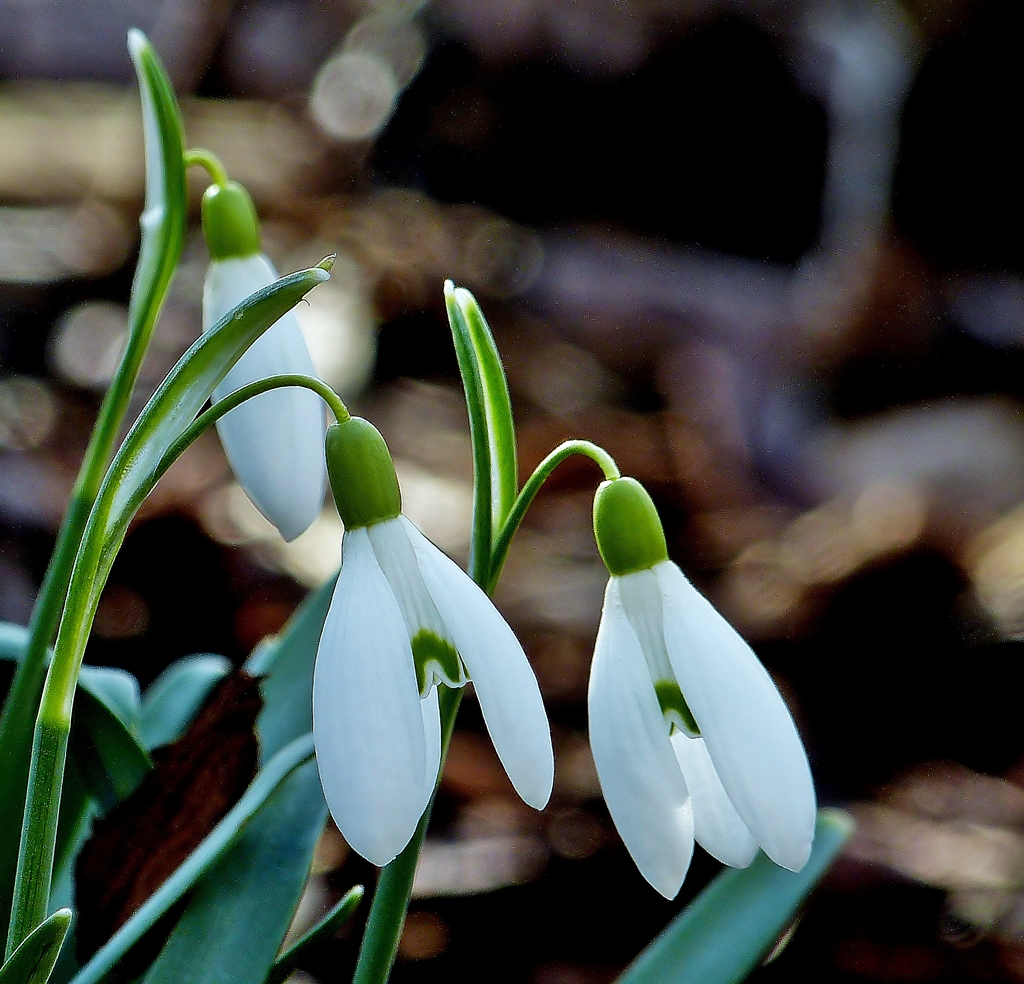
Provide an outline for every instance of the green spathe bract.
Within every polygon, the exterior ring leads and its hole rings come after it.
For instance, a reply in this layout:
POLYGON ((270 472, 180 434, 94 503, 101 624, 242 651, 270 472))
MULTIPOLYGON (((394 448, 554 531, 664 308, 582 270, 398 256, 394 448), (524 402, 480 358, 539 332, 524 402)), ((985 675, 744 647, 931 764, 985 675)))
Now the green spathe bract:
POLYGON ((666 541, 660 519, 651 497, 639 482, 632 478, 624 477, 601 483, 594 499, 594 529, 599 551, 610 574, 620 576, 649 569, 668 558, 666 541))
POLYGON ((363 418, 353 417, 329 427, 326 436, 326 454, 329 478, 339 513, 346 528, 350 530, 373 525, 397 517, 401 512, 401 496, 393 462, 383 437, 373 425, 363 418))
POLYGON ((252 198, 244 187, 236 182, 231 181, 224 185, 211 185, 203 195, 201 208, 203 231, 211 258, 215 261, 250 256, 259 252, 261 243, 258 217, 252 198))

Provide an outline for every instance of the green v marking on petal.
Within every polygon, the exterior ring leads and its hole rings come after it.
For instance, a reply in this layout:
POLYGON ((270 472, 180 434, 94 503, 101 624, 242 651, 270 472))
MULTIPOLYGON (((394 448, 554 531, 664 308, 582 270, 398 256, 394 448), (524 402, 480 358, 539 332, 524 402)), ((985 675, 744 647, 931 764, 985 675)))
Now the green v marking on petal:
POLYGON ((655 691, 659 705, 669 727, 669 734, 680 731, 691 737, 700 737, 701 733, 693 715, 686 702, 679 686, 674 680, 659 680, 654 683, 655 691))
POLYGON ((452 644, 428 629, 420 629, 411 640, 411 644, 420 695, 425 696, 431 687, 440 681, 451 687, 462 687, 469 679, 460 657, 452 644))

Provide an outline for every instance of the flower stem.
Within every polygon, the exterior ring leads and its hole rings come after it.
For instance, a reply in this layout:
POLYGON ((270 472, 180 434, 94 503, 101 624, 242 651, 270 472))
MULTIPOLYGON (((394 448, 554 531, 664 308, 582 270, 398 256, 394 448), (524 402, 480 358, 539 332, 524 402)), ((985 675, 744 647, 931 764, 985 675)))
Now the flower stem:
POLYGON ((493 592, 505 562, 512 539, 539 490, 557 466, 569 457, 576 454, 591 458, 602 470, 607 481, 621 477, 617 465, 611 455, 601 447, 585 440, 570 440, 560 445, 547 455, 534 471, 519 493, 505 522, 496 536, 490 559, 489 579, 483 587, 489 594, 493 592))
MULTIPOLYGON (((410 842, 398 856, 381 870, 368 917, 353 979, 353 984, 385 984, 396 957, 410 899, 417 864, 432 811, 437 790, 435 785, 435 791, 422 816, 410 842)), ((438 787, 444 765, 463 691, 439 685, 439 697, 442 739, 438 787)))
POLYGON ((228 185, 229 181, 228 173, 219 158, 210 151, 203 148, 192 148, 185 152, 184 157, 185 167, 200 166, 204 168, 217 186, 222 188, 228 185))
POLYGON ((264 392, 281 387, 295 386, 307 388, 321 397, 328 406, 338 422, 343 423, 350 419, 349 411, 333 389, 321 380, 302 374, 279 374, 258 380, 241 387, 220 400, 197 417, 168 448, 161 461, 172 462, 201 434, 223 416, 247 400, 264 392))

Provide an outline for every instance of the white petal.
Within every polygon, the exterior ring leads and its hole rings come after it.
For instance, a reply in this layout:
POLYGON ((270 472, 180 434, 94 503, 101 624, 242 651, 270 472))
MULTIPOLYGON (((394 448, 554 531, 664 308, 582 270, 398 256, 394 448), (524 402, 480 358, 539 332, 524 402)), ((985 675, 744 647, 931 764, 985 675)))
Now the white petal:
MULTIPOLYGON (((222 417, 216 426, 236 478, 257 507, 290 541, 303 532, 319 514, 323 504, 326 472, 324 453, 324 410, 319 396, 301 387, 287 387, 261 394, 222 417)), ((268 376, 285 373, 316 374, 296 317, 290 311, 259 337, 241 357, 213 393, 216 401, 242 386, 268 376)), ((211 262, 204 291, 204 328, 209 328, 248 295, 276 280, 276 272, 263 255, 211 262)))
POLYGON ((671 743, 691 797, 694 816, 694 833, 696 841, 711 855, 724 863, 737 868, 747 867, 757 853, 758 845, 737 813, 723 788, 702 738, 692 738, 678 731, 671 738, 671 743))
POLYGON ((683 881, 693 853, 694 821, 687 788, 671 747, 667 730, 640 645, 623 611, 616 578, 611 578, 607 589, 591 672, 588 696, 590 743, 606 804, 616 827, 642 875, 665 897, 674 899, 683 881))
POLYGON ((676 678, 700 728, 708 752, 727 795, 759 845, 773 861, 793 871, 802 868, 809 856, 815 821, 815 793, 806 754, 793 721, 773 681, 744 640, 670 561, 655 566, 663 597, 666 644, 676 678))
POLYGON ((427 802, 427 739, 407 632, 393 595, 375 559, 365 529, 345 533, 342 569, 324 626, 317 656, 313 686, 313 728, 318 766, 327 803, 338 826, 354 850, 378 866, 388 863, 408 844, 427 802))
POLYGON ((522 800, 537 809, 543 809, 549 799, 553 783, 554 765, 549 726, 536 678, 518 639, 484 592, 453 562, 417 530, 412 523, 402 517, 425 583, 448 632, 473 681, 488 731, 502 764, 522 800))
POLYGON ((428 801, 433 794, 440 768, 441 756, 441 734, 438 693, 436 687, 432 687, 425 697, 420 698, 420 705, 423 718, 423 725, 426 744, 425 751, 425 796, 428 801))

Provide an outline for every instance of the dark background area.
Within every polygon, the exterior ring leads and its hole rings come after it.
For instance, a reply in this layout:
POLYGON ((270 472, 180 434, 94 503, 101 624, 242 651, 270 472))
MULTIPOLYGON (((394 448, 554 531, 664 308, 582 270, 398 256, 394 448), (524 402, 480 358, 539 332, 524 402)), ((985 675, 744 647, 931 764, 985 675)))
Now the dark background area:
MULTIPOLYGON (((323 377, 382 429, 396 457, 408 512, 441 547, 465 561, 472 459, 440 287, 447 276, 477 293, 506 361, 518 423, 523 477, 562 439, 585 436, 602 444, 652 491, 665 521, 671 556, 750 641, 786 695, 808 747, 822 803, 850 809, 860 829, 781 954, 754 981, 1024 981, 1024 731, 1019 714, 1024 622, 1024 257, 1019 124, 1024 98, 1023 11, 1012 1, 671 3, 666 0, 444 0, 433 5, 283 0, 94 0, 79 4, 0 1, 0 619, 25 623, 124 325, 142 191, 141 138, 124 32, 134 24, 150 33, 179 86, 190 144, 210 146, 257 198, 269 255, 286 272, 338 251, 336 274, 300 314, 323 377)), ((585 688, 605 577, 588 526, 596 470, 583 462, 560 469, 530 514, 495 598, 525 643, 546 696, 556 748, 556 795, 543 815, 522 807, 504 778, 471 700, 463 708, 394 981, 472 979, 549 984, 609 982, 719 868, 699 849, 679 900, 666 903, 636 873, 605 812, 586 745, 585 688)), ((145 686, 172 658, 219 651, 238 662, 337 566, 340 526, 330 507, 310 532, 288 547, 246 506, 211 435, 174 466, 132 528, 111 578, 86 659, 130 669, 145 686)), ((196 335, 205 255, 194 213, 188 246, 142 382, 139 404, 196 335)), ((303 919, 373 872, 327 831, 303 919)), ((357 940, 351 934, 321 948, 301 972, 325 983, 348 976, 357 940)))

